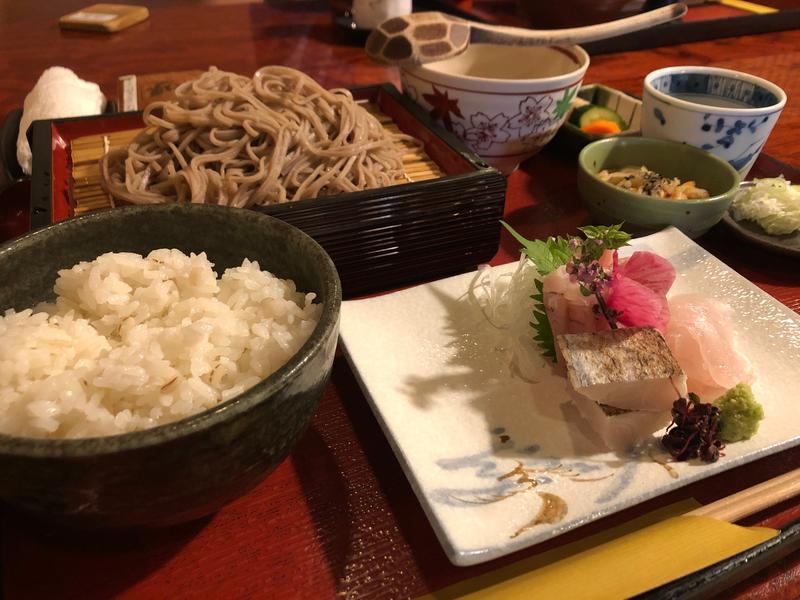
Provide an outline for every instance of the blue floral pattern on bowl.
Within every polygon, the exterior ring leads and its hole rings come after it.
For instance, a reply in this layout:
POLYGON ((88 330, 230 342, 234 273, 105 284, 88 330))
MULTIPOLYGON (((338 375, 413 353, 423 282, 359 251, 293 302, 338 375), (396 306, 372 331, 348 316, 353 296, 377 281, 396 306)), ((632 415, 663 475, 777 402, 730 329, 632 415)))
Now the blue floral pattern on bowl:
MULTIPOLYGON (((783 108, 785 96, 780 89, 766 81, 743 74, 709 68, 704 72, 655 72, 646 78, 642 127, 643 135, 687 143, 707 151, 727 161, 745 177, 767 140, 783 108)), ((686 70, 693 68, 677 67, 686 70)))
MULTIPOLYGON (((712 153, 716 147, 721 147, 726 150, 730 149, 736 142, 736 137, 745 133, 756 134, 761 126, 769 121, 769 116, 752 118, 747 121, 737 118, 726 119, 720 116, 713 120, 708 112, 703 118, 704 122, 701 126, 701 131, 711 133, 716 139, 712 142, 705 142, 699 147, 712 153)), ((756 157, 766 141, 766 135, 762 139, 758 139, 749 143, 735 158, 728 159, 730 164, 739 171, 756 157)))
POLYGON ((687 94, 709 96, 731 101, 744 107, 755 108, 771 107, 779 102, 777 96, 760 85, 733 77, 700 73, 682 73, 661 76, 651 83, 655 89, 671 95, 687 94))

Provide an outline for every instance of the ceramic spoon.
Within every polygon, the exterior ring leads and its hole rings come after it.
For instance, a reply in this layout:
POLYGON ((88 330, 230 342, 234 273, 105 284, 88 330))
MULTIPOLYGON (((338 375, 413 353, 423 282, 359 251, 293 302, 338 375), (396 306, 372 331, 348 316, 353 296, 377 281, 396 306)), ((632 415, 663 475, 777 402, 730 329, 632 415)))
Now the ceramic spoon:
POLYGON ((393 18, 383 22, 369 36, 366 43, 366 52, 373 59, 384 63, 397 64, 407 63, 420 64, 446 59, 463 53, 471 43, 487 43, 514 46, 548 45, 560 45, 582 43, 609 38, 636 31, 682 17, 688 9, 684 3, 677 3, 644 13, 606 23, 582 27, 547 30, 535 30, 485 24, 466 20, 439 12, 421 12, 393 18))

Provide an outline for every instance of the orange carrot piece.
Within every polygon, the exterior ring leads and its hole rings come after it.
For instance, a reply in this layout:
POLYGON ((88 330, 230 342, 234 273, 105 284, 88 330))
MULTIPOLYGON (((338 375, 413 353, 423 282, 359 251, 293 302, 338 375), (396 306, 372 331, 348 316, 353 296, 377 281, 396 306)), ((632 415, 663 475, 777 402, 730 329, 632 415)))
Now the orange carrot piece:
POLYGON ((616 122, 608 120, 599 119, 581 127, 582 131, 593 134, 611 134, 620 133, 621 129, 616 122))

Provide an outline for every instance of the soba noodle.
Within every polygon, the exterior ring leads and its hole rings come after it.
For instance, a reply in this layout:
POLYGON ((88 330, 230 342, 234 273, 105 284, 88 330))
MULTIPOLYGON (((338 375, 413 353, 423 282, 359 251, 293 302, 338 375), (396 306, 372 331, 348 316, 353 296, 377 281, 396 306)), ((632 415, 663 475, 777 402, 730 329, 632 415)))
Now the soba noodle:
POLYGON ((199 78, 176 87, 176 100, 151 103, 144 111, 145 128, 127 148, 109 152, 100 160, 103 186, 116 202, 139 204, 177 202, 212 203, 241 207, 284 202, 392 185, 403 173, 402 155, 391 135, 344 89, 325 90, 310 77, 289 67, 271 66, 260 69, 252 79, 212 68, 199 78))

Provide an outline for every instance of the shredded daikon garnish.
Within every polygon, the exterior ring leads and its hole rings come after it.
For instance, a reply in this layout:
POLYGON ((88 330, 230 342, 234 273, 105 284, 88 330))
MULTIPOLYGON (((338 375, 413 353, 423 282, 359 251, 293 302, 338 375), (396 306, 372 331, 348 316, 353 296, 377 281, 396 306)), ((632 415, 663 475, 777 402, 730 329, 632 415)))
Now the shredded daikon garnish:
POLYGON ((756 222, 770 235, 783 235, 790 234, 800 229, 800 186, 793 186, 790 181, 781 176, 776 178, 753 179, 755 186, 737 196, 731 206, 733 218, 737 220, 751 220, 756 222))
POLYGON ((512 374, 528 382, 537 382, 536 373, 540 373, 545 361, 536 347, 529 325, 534 302, 530 295, 535 292, 534 281, 538 274, 535 267, 523 254, 514 271, 498 274, 498 269, 487 266, 480 267, 471 282, 466 295, 469 302, 478 308, 488 324, 493 328, 503 332, 494 349, 504 353, 508 356, 509 369, 512 374))

